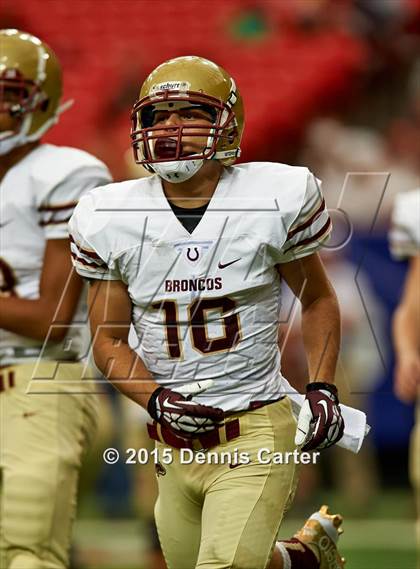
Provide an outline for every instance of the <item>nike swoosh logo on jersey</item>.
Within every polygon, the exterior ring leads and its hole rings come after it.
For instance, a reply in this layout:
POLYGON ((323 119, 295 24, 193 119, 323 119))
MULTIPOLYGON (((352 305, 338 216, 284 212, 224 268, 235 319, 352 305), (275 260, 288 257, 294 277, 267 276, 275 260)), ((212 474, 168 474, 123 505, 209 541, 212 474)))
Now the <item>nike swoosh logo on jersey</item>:
POLYGON ((237 259, 232 261, 224 264, 219 261, 218 266, 219 269, 223 269, 241 260, 241 258, 239 258, 237 259))
POLYGON ((2 228, 6 226, 12 222, 13 220, 11 219, 9 220, 8 220, 4 222, 0 223, 0 228, 2 228))

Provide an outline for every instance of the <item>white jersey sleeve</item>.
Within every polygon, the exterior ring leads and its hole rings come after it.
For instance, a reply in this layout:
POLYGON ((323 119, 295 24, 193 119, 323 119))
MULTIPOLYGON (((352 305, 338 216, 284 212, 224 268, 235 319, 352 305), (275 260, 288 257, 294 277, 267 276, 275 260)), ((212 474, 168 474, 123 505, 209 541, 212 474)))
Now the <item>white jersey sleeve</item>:
MULTIPOLYGON (((103 163, 93 156, 78 149, 47 144, 40 144, 9 170, 0 182, 0 217, 2 221, 0 225, 0 287, 6 292, 28 300, 36 300, 41 296, 40 284, 44 267, 45 251, 49 239, 69 239, 67 222, 77 201, 87 190, 111 181, 109 171, 103 163)), ((39 354, 48 359, 76 359, 85 355, 85 336, 82 325, 70 325, 64 343, 57 344, 34 339, 5 330, 0 331, 0 360, 2 365, 11 364, 26 358, 39 354), (69 347, 63 355, 62 346, 69 347)), ((85 299, 82 293, 73 318, 73 324, 85 322, 85 299)))
POLYGON ((38 215, 38 224, 42 229, 46 239, 61 239, 68 238, 68 222, 76 205, 81 197, 90 189, 107 184, 111 181, 111 176, 107 168, 102 162, 86 152, 77 149, 65 147, 56 147, 46 144, 48 152, 40 155, 32 174, 34 185, 38 186, 35 192, 38 215))
POLYGON ((396 259, 403 259, 420 254, 420 189, 412 191, 401 193, 396 198, 395 204, 393 212, 391 229, 389 237, 391 252, 396 259))
POLYGON ((308 171, 306 185, 306 189, 300 202, 294 219, 287 229, 287 236, 282 248, 278 254, 278 263, 284 263, 289 262, 309 255, 314 253, 322 247, 328 240, 332 229, 332 225, 321 189, 321 182, 313 174, 308 171))
POLYGON ((102 227, 97 215, 95 216, 95 206, 93 194, 88 194, 81 199, 76 207, 68 225, 70 234, 71 248, 71 253, 73 264, 78 274, 85 278, 92 279, 121 280, 121 276, 117 266, 107 249, 106 227, 102 227))

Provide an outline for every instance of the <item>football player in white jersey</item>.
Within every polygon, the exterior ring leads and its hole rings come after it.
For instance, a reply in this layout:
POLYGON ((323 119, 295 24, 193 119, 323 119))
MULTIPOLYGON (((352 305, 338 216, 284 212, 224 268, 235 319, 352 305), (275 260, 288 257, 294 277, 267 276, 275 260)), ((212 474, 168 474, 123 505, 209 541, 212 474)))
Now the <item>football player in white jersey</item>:
POLYGON ((0 566, 9 569, 67 569, 72 524, 74 519, 78 477, 82 458, 95 427, 95 395, 80 392, 80 381, 84 367, 79 361, 83 354, 81 333, 85 316, 82 280, 73 273, 69 257, 68 220, 80 196, 88 190, 111 181, 110 173, 102 162, 80 150, 40 143, 40 136, 58 120, 62 88, 60 64, 52 50, 43 42, 30 34, 11 29, 0 30, 0 363, 1 440, 0 445, 0 465, 1 473, 0 566), (35 384, 37 378, 47 380, 46 394, 35 384), (77 318, 79 325, 71 326, 77 318))
POLYGON ((224 568, 336 569, 344 564, 336 548, 341 517, 329 515, 324 506, 290 542, 275 543, 280 524, 296 483, 296 463, 275 464, 274 455, 329 447, 342 437, 343 426, 334 379, 340 336, 340 318, 336 298, 316 252, 330 233, 330 220, 316 178, 305 168, 268 163, 233 164, 238 155, 244 121, 242 99, 233 79, 220 66, 199 57, 189 56, 171 60, 157 67, 146 80, 132 114, 132 139, 136 160, 155 174, 149 178, 112 184, 81 199, 70 222, 72 255, 77 272, 90 280, 89 301, 94 355, 98 367, 119 390, 148 410, 154 421, 148 426, 149 435, 156 440, 159 495, 155 512, 160 540, 169 569, 224 568), (307 395, 296 426, 289 399, 285 396, 277 338, 281 279, 285 279, 303 304, 302 324, 309 369, 307 395), (130 325, 135 329, 135 342, 127 341, 130 325))
MULTIPOLYGON (((391 252, 396 259, 409 259, 409 267, 402 297, 395 313, 393 327, 394 346, 396 354, 395 385, 395 393, 400 400, 406 403, 416 403, 416 420, 411 439, 410 452, 410 476, 416 498, 417 519, 416 530, 418 548, 420 552, 420 301, 419 294, 420 272, 420 188, 412 191, 403 193, 397 196, 393 213, 392 226, 390 237, 391 252)), ((420 558, 418 562, 420 568, 420 558)))

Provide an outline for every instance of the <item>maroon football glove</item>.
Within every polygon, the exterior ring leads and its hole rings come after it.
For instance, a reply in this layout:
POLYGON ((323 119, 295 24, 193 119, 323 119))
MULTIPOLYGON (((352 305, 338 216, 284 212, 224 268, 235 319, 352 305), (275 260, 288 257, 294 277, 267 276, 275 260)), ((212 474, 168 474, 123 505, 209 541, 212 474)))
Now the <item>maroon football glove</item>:
POLYGON ((295 443, 297 446, 301 446, 301 451, 307 451, 326 448, 335 444, 342 438, 344 430, 344 421, 342 417, 338 398, 337 389, 334 385, 322 382, 315 382, 307 385, 307 391, 306 398, 299 414, 295 443))
POLYGON ((178 435, 191 437, 198 436, 221 426, 224 418, 224 413, 222 409, 203 405, 188 399, 179 393, 170 389, 159 387, 152 394, 148 404, 148 411, 152 418, 164 426, 168 427, 177 433, 178 435))

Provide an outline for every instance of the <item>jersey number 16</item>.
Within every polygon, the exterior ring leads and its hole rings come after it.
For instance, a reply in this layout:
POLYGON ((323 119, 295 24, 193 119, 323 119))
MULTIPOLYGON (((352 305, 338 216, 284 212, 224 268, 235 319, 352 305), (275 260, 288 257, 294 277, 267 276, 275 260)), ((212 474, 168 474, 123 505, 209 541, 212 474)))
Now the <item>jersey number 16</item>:
MULTIPOLYGON (((238 315, 234 311, 236 304, 234 300, 228 297, 206 299, 198 299, 192 302, 187 308, 192 344, 195 349, 205 355, 228 350, 236 346, 241 338, 241 329, 238 315), (223 327, 223 334, 215 338, 209 338, 206 319, 206 311, 220 311, 220 321, 223 327)), ((177 302, 173 300, 166 300, 152 304, 152 308, 164 311, 164 319, 169 357, 179 359, 182 355, 182 345, 178 320, 178 309, 177 302)))

